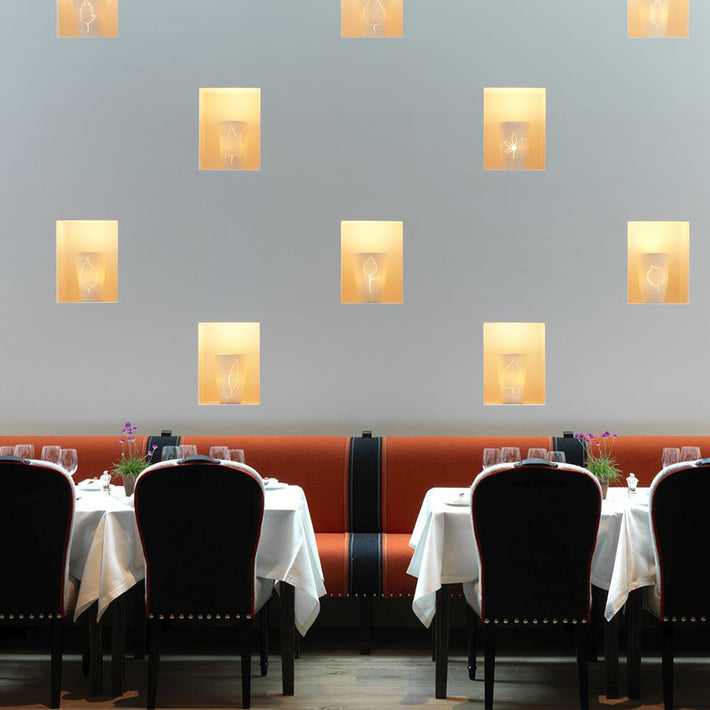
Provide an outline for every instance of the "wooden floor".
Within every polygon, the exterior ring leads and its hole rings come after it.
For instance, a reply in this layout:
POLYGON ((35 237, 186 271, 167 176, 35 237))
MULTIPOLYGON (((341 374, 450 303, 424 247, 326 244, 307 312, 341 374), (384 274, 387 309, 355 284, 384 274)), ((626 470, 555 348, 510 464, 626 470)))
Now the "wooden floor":
MULTIPOLYGON (((267 678, 259 677, 257 664, 253 666, 252 707, 285 710, 400 710, 405 706, 453 709, 482 708, 483 683, 468 681, 465 658, 453 656, 449 669, 449 698, 436 701, 433 696, 434 665, 421 648, 399 652, 390 645, 369 656, 361 656, 350 650, 326 652, 322 649, 304 649, 296 665, 296 696, 287 698, 280 694, 280 664, 274 656, 267 678)), ((158 706, 167 708, 214 709, 241 707, 239 660, 234 656, 192 657, 182 655, 164 657, 158 686, 158 706)), ((530 659, 503 655, 496 666, 495 710, 556 710, 576 707, 576 670, 571 658, 554 657, 530 659)), ((22 654, 0 656, 0 707, 20 710, 43 707, 48 698, 49 680, 49 657, 22 654)), ((127 692, 120 698, 93 698, 89 696, 88 680, 82 676, 78 656, 67 656, 64 666, 62 708, 119 708, 126 710, 145 707, 146 661, 129 661, 127 665, 127 692)), ((692 659, 679 662, 676 674, 677 708, 710 709, 710 659, 692 659)), ((660 665, 656 659, 644 660, 642 701, 608 700, 593 693, 592 708, 658 710, 662 708, 660 685, 660 665)), ((590 665, 590 682, 593 690, 600 691, 604 687, 603 664, 590 665)), ((105 671, 107 686, 110 680, 107 661, 105 671)))

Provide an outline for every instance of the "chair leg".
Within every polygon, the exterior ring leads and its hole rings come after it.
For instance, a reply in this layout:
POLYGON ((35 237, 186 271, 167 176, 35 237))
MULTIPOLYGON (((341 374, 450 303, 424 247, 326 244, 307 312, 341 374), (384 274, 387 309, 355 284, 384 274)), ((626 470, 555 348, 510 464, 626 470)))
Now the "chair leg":
POLYGON ((578 676, 580 700, 580 710, 589 710, 589 691, 588 668, 588 653, 590 645, 590 641, 589 637, 592 630, 590 624, 578 624, 575 628, 576 652, 577 658, 578 676))
POLYGON ((52 623, 51 669, 51 708, 59 708, 60 704, 62 669, 62 625, 63 619, 59 618, 52 623))
POLYGON ((494 677, 495 675, 495 658, 496 628, 494 624, 487 624, 484 628, 484 670, 485 702, 484 704, 485 710, 492 710, 493 706, 494 677))
POLYGON ((103 694, 103 645, 102 632, 103 622, 96 619, 97 611, 97 605, 95 602, 86 612, 88 619, 89 647, 89 670, 92 696, 99 696, 103 694))
POLYGON ((627 639, 627 692, 630 700, 637 700, 641 698, 640 680, 642 637, 642 590, 638 589, 630 592, 626 605, 627 639))
POLYGON ((436 641, 437 639, 435 674, 435 695, 437 699, 447 698, 448 662, 448 657, 450 633, 450 585, 444 584, 436 593, 436 613, 433 621, 436 626, 436 641))
POLYGON ((371 651, 371 638, 372 616, 372 599, 368 597, 362 597, 360 600, 360 651, 361 655, 369 655, 371 651))
POLYGON ((301 651, 301 637, 300 633, 296 630, 295 637, 295 642, 294 655, 295 659, 300 659, 301 651))
POLYGON ((252 643, 252 619, 243 618, 240 623, 241 629, 241 663, 242 685, 242 708, 250 708, 251 690, 251 665, 252 643))
POLYGON ((280 623, 282 666, 282 684, 283 694, 287 696, 294 696, 294 663, 295 631, 295 587, 285 582, 280 583, 281 613, 280 623))
POLYGON ((262 608, 260 612, 260 670, 262 678, 268 674, 269 657, 269 637, 270 615, 270 609, 271 603, 269 600, 262 608))
POLYGON ((142 581, 133 587, 132 609, 133 615, 133 656, 135 660, 142 660, 145 658, 146 646, 146 628, 145 605, 145 583, 142 581))
POLYGON ((156 619, 148 619, 148 626, 149 655, 148 672, 147 709, 151 710, 156 707, 157 684, 159 668, 160 655, 160 646, 161 624, 160 620, 156 619))
POLYGON ((111 652, 112 696, 117 697, 123 695, 125 682, 125 650, 126 628, 126 595, 124 594, 113 601, 111 605, 111 652))
POLYGON ((663 692, 664 706, 665 710, 673 710, 673 694, 674 668, 673 670, 674 658, 673 640, 674 634, 674 626, 672 622, 664 622, 662 629, 662 664, 663 692))
POLYGON ((468 675, 470 680, 475 680, 477 667, 476 662, 477 630, 477 621, 475 613, 470 606, 466 604, 468 639, 468 675))

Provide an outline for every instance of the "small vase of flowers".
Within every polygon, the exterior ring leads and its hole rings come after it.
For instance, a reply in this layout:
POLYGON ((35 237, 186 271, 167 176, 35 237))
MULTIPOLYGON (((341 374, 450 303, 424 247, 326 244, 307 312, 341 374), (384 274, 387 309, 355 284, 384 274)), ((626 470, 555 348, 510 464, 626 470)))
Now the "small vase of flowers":
MULTIPOLYGON (((149 455, 139 452, 136 440, 136 433, 138 429, 129 422, 126 422, 121 432, 121 437, 119 440, 122 450, 120 459, 114 463, 110 473, 114 476, 121 476, 126 496, 129 496, 133 494, 136 479, 141 472, 149 465, 149 455)), ((154 444, 153 449, 157 448, 154 444)))
POLYGON ((603 498, 606 499, 609 483, 621 480, 621 471, 613 455, 613 444, 618 435, 606 431, 597 437, 591 433, 578 433, 574 436, 581 441, 586 449, 586 467, 599 481, 601 485, 603 498))

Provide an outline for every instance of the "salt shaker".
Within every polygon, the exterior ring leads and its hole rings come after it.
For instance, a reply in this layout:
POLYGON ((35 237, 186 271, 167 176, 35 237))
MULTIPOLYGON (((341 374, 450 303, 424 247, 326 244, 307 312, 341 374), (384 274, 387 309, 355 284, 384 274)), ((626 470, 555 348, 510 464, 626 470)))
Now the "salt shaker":
POLYGON ((627 485, 628 489, 628 496, 635 495, 637 486, 638 484, 638 480, 634 473, 630 473, 626 480, 627 485))
POLYGON ((104 471, 100 478, 101 483, 103 492, 110 496, 110 484, 112 478, 108 471, 104 471))

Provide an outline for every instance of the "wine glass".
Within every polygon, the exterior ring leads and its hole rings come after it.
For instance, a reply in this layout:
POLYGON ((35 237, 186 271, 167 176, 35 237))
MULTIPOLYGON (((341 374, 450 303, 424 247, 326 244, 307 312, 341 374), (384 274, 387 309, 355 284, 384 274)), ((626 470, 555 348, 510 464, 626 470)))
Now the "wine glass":
POLYGON ((482 461, 483 469, 486 469, 498 464, 500 461, 501 451, 497 448, 484 448, 482 461))
POLYGON ((178 447, 180 451, 179 458, 183 459, 188 457, 197 455, 197 445, 185 445, 183 444, 178 447))
POLYGON ((679 448, 668 447, 663 449, 662 454, 662 468, 672 465, 679 462, 681 453, 679 448))
POLYGON ((241 463, 245 463, 245 459, 244 450, 240 449, 229 449, 229 460, 241 463))
POLYGON ((562 451, 548 451, 547 454, 547 459, 549 462, 560 463, 566 463, 566 454, 562 451))
POLYGON ((60 458, 60 464, 70 476, 73 476, 78 467, 78 461, 77 450, 72 448, 61 449, 60 458))
POLYGON ((527 452, 527 459, 538 459, 547 460, 547 449, 543 448, 529 448, 527 452))
POLYGON ((681 448, 680 456, 680 460, 684 462, 687 461, 695 461, 700 459, 701 455, 700 448, 696 446, 685 446, 681 448))
POLYGON ((19 444, 14 447, 14 455, 20 458, 25 459, 34 459, 35 457, 34 446, 30 444, 19 444))
POLYGON ((214 459, 225 460, 230 460, 229 449, 227 446, 212 446, 209 450, 209 456, 214 459))
POLYGON ((41 456, 41 460, 49 462, 60 465, 61 446, 49 445, 42 448, 41 456))
POLYGON ((179 446, 163 446, 161 453, 161 460, 164 461, 178 459, 180 453, 179 446))
POLYGON ((521 455, 519 447, 502 447, 501 452, 500 463, 512 463, 521 461, 521 455))
POLYGON ((0 457, 9 456, 14 456, 14 446, 4 446, 0 447, 0 457))

